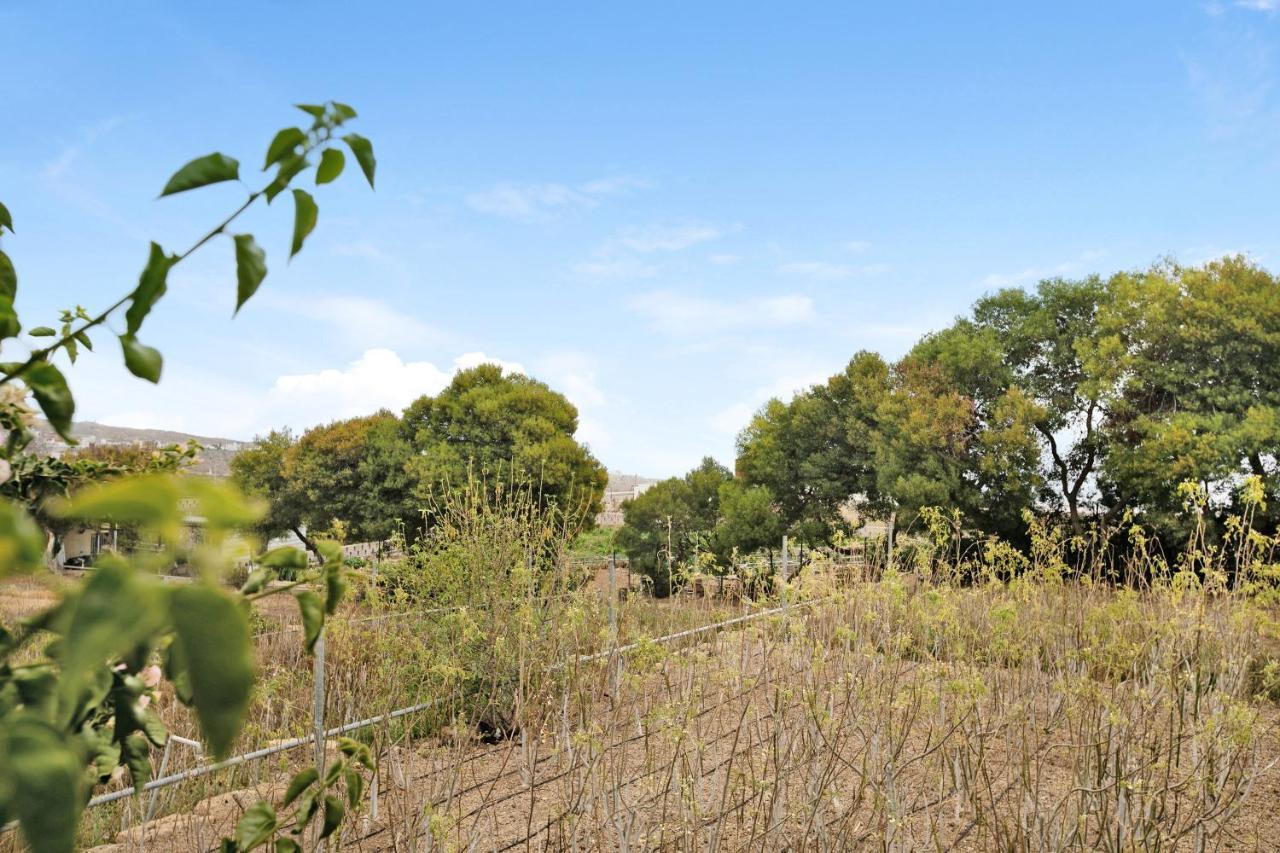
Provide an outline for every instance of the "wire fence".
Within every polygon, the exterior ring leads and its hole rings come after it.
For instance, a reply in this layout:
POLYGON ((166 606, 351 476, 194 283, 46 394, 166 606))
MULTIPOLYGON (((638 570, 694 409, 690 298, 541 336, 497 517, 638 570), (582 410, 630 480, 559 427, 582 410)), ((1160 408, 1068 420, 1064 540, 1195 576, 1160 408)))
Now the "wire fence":
MULTIPOLYGON (((155 809, 154 792, 219 772, 248 764, 314 744, 320 749, 326 740, 439 707, 443 700, 437 699, 413 704, 330 728, 325 728, 323 686, 325 681, 324 638, 323 633, 317 644, 315 659, 318 663, 313 676, 315 694, 313 732, 221 760, 166 775, 164 771, 169 759, 169 744, 165 746, 159 775, 139 788, 130 786, 96 796, 87 803, 91 808, 126 799, 140 793, 154 793, 144 816, 144 821, 150 819, 155 809)), ((645 645, 673 643, 721 631, 760 619, 785 614, 792 606, 799 608, 807 607, 817 602, 804 602, 765 609, 637 642, 618 644, 618 598, 616 586, 612 586, 608 598, 610 647, 596 652, 581 654, 549 667, 549 671, 557 671, 573 665, 583 665, 606 661, 620 661, 621 657, 645 645)), ((345 624, 375 624, 395 619, 435 615, 491 605, 457 605, 343 620, 345 624)), ((300 632, 300 626, 291 626, 284 629, 257 634, 258 639, 300 632)), ((172 734, 169 740, 200 749, 199 743, 172 734)), ((620 667, 614 666, 609 677, 615 686, 620 667)))

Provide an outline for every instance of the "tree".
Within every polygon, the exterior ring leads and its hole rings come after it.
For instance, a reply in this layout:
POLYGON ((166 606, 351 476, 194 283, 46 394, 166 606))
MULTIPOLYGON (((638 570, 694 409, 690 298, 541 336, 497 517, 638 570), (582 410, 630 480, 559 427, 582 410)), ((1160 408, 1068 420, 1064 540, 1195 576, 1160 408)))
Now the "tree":
POLYGON ((267 510, 255 528, 265 542, 291 531, 306 543, 307 541, 303 517, 304 507, 300 493, 292 487, 285 475, 285 457, 296 442, 288 428, 281 430, 273 430, 266 435, 257 437, 252 445, 238 452, 230 461, 231 479, 244 494, 264 500, 267 510))
POLYGON ((957 507, 979 530, 1018 540, 1023 534, 1022 512, 1033 505, 1040 482, 1038 472, 1039 454, 1032 429, 1036 408, 1019 389, 1006 387, 1001 374, 1002 356, 990 333, 962 324, 924 339, 892 369, 890 389, 879 405, 875 468, 880 491, 897 509, 899 523, 909 527, 920 510, 926 506, 957 507))
POLYGON ((676 568, 690 562, 698 546, 709 541, 719 520, 720 487, 732 480, 731 472, 708 456, 700 465, 681 478, 670 478, 653 485, 640 495, 623 503, 624 522, 615 539, 617 546, 627 554, 633 569, 652 578, 656 595, 663 596, 670 594, 676 568))
POLYGON ((806 542, 825 542, 844 522, 842 510, 857 495, 872 512, 885 509, 885 498, 880 492, 875 467, 880 402, 887 392, 889 377, 888 365, 875 353, 861 352, 853 357, 844 371, 831 377, 828 382, 797 394, 789 404, 775 398, 767 403, 738 438, 737 469, 745 484, 767 487, 777 504, 779 513, 790 534, 806 542))
POLYGON ((1183 500, 1178 487, 1187 480, 1199 484, 1209 498, 1209 512, 1219 522, 1238 507, 1238 491, 1246 475, 1257 476, 1263 483, 1271 516, 1258 519, 1260 529, 1276 529, 1280 475, 1280 280, 1238 255, 1191 268, 1166 263, 1140 274, 1120 274, 1109 281, 1109 299, 1099 316, 1100 343, 1090 365, 1098 375, 1116 383, 1119 396, 1104 426, 1109 452, 1103 462, 1104 492, 1113 507, 1133 507, 1166 533, 1183 535, 1177 516, 1183 500))
POLYGON ((422 396, 406 409, 402 423, 403 435, 413 453, 407 469, 415 481, 414 494, 423 505, 430 505, 444 490, 464 484, 473 476, 496 482, 507 480, 526 481, 536 488, 543 501, 556 503, 569 514, 579 513, 588 525, 599 511, 608 476, 606 468, 574 438, 578 425, 578 410, 562 395, 541 382, 520 374, 505 374, 498 365, 486 364, 457 373, 447 388, 435 396, 422 396))
POLYGON ((382 540, 390 536, 400 523, 412 515, 411 481, 405 469, 412 452, 403 437, 399 419, 391 411, 383 410, 370 416, 347 419, 308 430, 284 454, 282 472, 290 502, 297 504, 302 522, 314 532, 340 521, 356 541, 382 540))
POLYGON ((720 484, 718 492, 719 516, 714 533, 716 549, 722 560, 729 558, 734 551, 743 555, 771 548, 779 544, 784 531, 782 520, 777 510, 773 494, 767 486, 748 486, 738 479, 720 484))
POLYGON ((1042 494, 1050 506, 1063 507, 1075 531, 1082 531, 1081 500, 1093 482, 1104 451, 1102 425, 1108 413, 1112 385, 1089 372, 1086 357, 1097 348, 1097 315, 1106 297, 1106 285, 1096 276, 1076 281, 1053 279, 1041 281, 1033 292, 1010 288, 978 300, 969 319, 961 319, 949 329, 926 339, 916 350, 918 355, 941 366, 959 390, 974 400, 979 419, 989 419, 998 407, 1017 406, 1035 432, 1042 449, 1040 480, 1053 486, 1042 494))

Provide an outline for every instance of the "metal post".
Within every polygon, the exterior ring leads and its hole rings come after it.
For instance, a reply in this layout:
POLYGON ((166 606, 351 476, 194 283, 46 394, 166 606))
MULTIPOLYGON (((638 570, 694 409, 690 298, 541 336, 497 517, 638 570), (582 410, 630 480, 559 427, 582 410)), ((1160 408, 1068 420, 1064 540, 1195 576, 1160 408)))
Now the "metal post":
MULTIPOLYGON (((325 709, 325 629, 322 627, 313 651, 313 726, 315 753, 315 765, 320 777, 324 778, 325 768, 325 753, 326 745, 324 715, 325 709)), ((325 848, 325 840, 317 840, 314 850, 323 852, 325 848)))
POLYGON ((618 644, 618 595, 616 571, 616 553, 611 552, 608 565, 608 610, 610 650, 614 652, 614 659, 610 664, 610 698, 616 702, 618 689, 618 673, 620 666, 620 660, 616 656, 616 651, 618 644))
POLYGON ((786 585, 789 579, 789 569, 788 562, 789 558, 788 549, 788 537, 784 535, 782 541, 780 567, 780 575, 781 581, 779 589, 782 604, 785 614, 788 603, 787 589, 786 585))

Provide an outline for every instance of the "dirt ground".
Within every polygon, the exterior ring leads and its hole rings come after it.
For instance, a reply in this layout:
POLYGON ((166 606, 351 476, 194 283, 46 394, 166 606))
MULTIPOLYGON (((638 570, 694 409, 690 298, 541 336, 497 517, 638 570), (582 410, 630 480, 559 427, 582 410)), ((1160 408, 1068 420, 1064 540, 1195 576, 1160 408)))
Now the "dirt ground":
MULTIPOLYGON (((380 744, 376 815, 368 792, 359 813, 348 819, 332 849, 366 851, 478 850, 798 850, 917 849, 986 850, 1008 847, 1008 827, 992 827, 975 818, 974 793, 961 794, 948 776, 947 754, 956 746, 957 732, 936 730, 893 706, 915 680, 931 676, 912 663, 884 660, 865 661, 888 676, 884 695, 825 689, 814 680, 807 658, 753 630, 729 633, 643 672, 626 673, 614 692, 604 671, 579 682, 577 695, 547 698, 539 732, 526 731, 497 744, 443 740, 414 744, 380 744), (852 701, 885 704, 901 735, 850 725, 831 725, 852 701)), ((1074 784, 1068 719, 1050 685, 1038 685, 1037 701, 1019 710, 974 706, 992 737, 981 795, 989 812, 1031 816, 1052 811, 1074 784), (1022 740, 1030 732, 1038 739, 1030 761, 1022 740)), ((279 798, 281 781, 209 798, 192 811, 128 829, 98 853, 150 850, 213 850, 246 805, 260 797, 279 798)), ((1208 850, 1273 850, 1280 844, 1280 781, 1275 708, 1258 711, 1260 761, 1247 791, 1208 850)), ((1154 838, 1118 840, 1122 849, 1195 849, 1193 832, 1171 843, 1154 838)), ((1049 837, 1052 827, 1027 825, 1026 837, 1049 837)), ((1027 678, 1019 673, 991 672, 988 680, 1027 678)))

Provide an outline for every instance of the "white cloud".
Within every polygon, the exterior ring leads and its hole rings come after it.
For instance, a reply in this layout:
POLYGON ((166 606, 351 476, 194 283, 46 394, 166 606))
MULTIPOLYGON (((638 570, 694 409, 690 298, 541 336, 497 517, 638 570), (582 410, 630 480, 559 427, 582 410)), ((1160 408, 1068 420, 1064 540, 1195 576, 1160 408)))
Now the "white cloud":
POLYGON ((621 230, 615 241, 628 249, 641 253, 678 251, 702 243, 717 240, 730 230, 736 230, 737 226, 724 227, 708 223, 694 222, 659 224, 643 227, 634 227, 621 230))
POLYGON ((463 354, 454 359, 455 370, 466 370, 484 364, 491 364, 499 366, 507 374, 528 374, 523 365, 517 362, 510 362, 489 356, 482 352, 476 351, 463 354))
POLYGON ((347 257, 355 257, 378 261, 387 260, 387 255, 372 242, 365 240, 360 241, 342 242, 333 245, 331 251, 336 255, 347 257))
POLYGON ((44 164, 40 174, 48 181, 56 181, 65 177, 84 148, 91 146, 100 138, 120 125, 124 119, 118 115, 101 120, 87 129, 78 141, 63 146, 58 155, 44 164))
POLYGON ((292 299, 281 293, 269 292, 259 299, 275 309, 294 314, 330 327, 340 335, 349 345, 360 348, 410 346, 439 342, 443 336, 440 330, 378 299, 353 296, 314 296, 292 299))
POLYGON ((420 396, 437 394, 447 386, 456 372, 487 363, 498 364, 507 372, 524 373, 520 364, 489 357, 481 352, 466 353, 454 359, 453 370, 445 371, 429 361, 405 362, 393 349, 375 348, 367 351, 344 369, 329 368, 310 373, 287 375, 277 377, 270 393, 271 409, 291 412, 289 423, 307 426, 336 419, 367 415, 384 407, 398 413, 420 396))
POLYGON ((524 221, 537 221, 566 210, 593 209, 599 202, 599 198, 647 185, 643 182, 625 175, 592 180, 575 187, 559 183, 499 184, 487 190, 466 195, 464 199, 467 205, 477 212, 524 221))
POLYGON ((704 335, 751 329, 775 329, 807 323, 814 318, 813 300, 808 296, 793 294, 771 297, 755 297, 739 300, 719 300, 681 294, 670 290, 659 290, 637 296, 629 303, 632 310, 646 318, 655 330, 674 335, 704 335))
POLYGON ((741 256, 733 254, 713 254, 708 259, 711 263, 717 265, 731 265, 739 263, 742 259, 741 256))
POLYGON ((1091 249, 1081 253, 1076 259, 1049 266, 1035 266, 1012 272, 1000 272, 988 274, 979 283, 984 289, 1001 289, 1026 286, 1045 279, 1085 272, 1088 264, 1106 256, 1106 250, 1091 249))
POLYGON ((657 271, 657 267, 647 264, 632 256, 610 256, 606 254, 598 254, 594 258, 574 264, 573 271, 577 274, 593 278, 616 279, 644 278, 653 276, 657 271))
POLYGON ((707 422, 713 431, 722 435, 736 435, 747 426, 750 420, 766 401, 775 398, 788 401, 796 394, 815 385, 826 382, 831 372, 816 367, 803 372, 783 375, 768 384, 755 388, 747 399, 734 403, 711 416, 707 422))
MULTIPOLYGON (((729 233, 741 229, 740 224, 720 225, 702 222, 687 221, 676 223, 665 223, 624 228, 595 250, 589 258, 574 265, 572 270, 577 274, 595 278, 621 279, 650 277, 658 272, 658 267, 639 259, 637 255, 677 252, 699 244, 714 241, 729 233)), ((737 256, 729 255, 712 256, 715 263, 732 263, 738 260, 737 256)))
POLYGON ((1239 7, 1256 11, 1273 12, 1280 9, 1280 0, 1237 0, 1235 5, 1239 7))
POLYGON ((788 275, 806 277, 819 280, 836 280, 849 278, 858 275, 878 275, 889 271, 890 267, 883 263, 860 265, 841 264, 822 261, 798 261, 781 264, 778 268, 778 272, 788 275))

